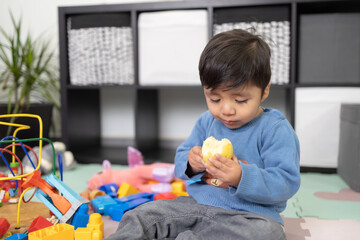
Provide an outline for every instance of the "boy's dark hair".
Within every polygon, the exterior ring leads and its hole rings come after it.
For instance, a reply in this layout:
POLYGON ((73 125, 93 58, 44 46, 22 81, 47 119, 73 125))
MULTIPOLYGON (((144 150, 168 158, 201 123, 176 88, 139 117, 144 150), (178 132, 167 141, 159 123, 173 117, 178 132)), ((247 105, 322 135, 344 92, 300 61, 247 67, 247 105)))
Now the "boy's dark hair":
POLYGON ((260 37, 245 30, 237 29, 220 33, 214 36, 207 44, 201 55, 199 63, 199 72, 202 85, 207 88, 214 89, 218 87, 224 87, 228 89, 236 88, 241 85, 245 86, 249 83, 261 88, 263 92, 270 80, 271 76, 270 60, 271 54, 268 44, 260 37))

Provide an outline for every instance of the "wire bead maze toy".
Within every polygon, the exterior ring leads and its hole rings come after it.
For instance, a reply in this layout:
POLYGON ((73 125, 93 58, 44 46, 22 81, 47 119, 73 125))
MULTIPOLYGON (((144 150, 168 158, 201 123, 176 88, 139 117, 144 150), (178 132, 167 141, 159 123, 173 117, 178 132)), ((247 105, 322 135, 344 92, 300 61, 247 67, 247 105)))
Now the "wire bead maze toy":
MULTIPOLYGON (((57 198, 62 198, 62 196, 54 196, 58 193, 54 192, 54 187, 46 183, 45 180, 40 178, 41 174, 39 170, 41 164, 43 140, 51 144, 53 153, 53 175, 55 175, 55 150, 53 144, 49 139, 43 138, 43 124, 40 116, 32 114, 6 114, 4 115, 0 115, 0 125, 9 126, 7 127, 15 128, 13 132, 12 136, 0 136, 0 156, 10 172, 8 176, 0 173, 0 190, 3 190, 0 194, 0 202, 2 199, 4 194, 4 190, 8 191, 8 193, 15 201, 19 197, 17 212, 17 221, 16 228, 19 228, 20 216, 20 205, 22 200, 25 203, 29 202, 35 194, 41 201, 45 200, 39 198, 38 195, 39 189, 47 192, 54 204, 57 205, 57 198), (39 125, 39 134, 37 138, 21 139, 16 137, 19 131, 30 129, 30 125, 15 123, 12 119, 21 117, 30 118, 37 118, 39 125), (24 173, 22 163, 15 151, 16 147, 20 147, 25 154, 34 169, 34 170, 28 173, 24 173), (39 143, 39 152, 38 156, 32 148, 24 143, 38 141, 39 143), (35 191, 29 199, 25 200, 24 195, 26 192, 35 187, 35 191), (31 159, 29 153, 31 151, 35 157, 35 159, 31 159), (3 153, 7 153, 6 156, 11 156, 11 160, 7 159, 3 153), (36 160, 35 165, 33 160, 36 160), (20 168, 20 173, 17 169, 20 168)), ((58 156, 60 175, 62 181, 62 158, 60 152, 58 156)), ((62 217, 61 214, 56 217, 62 217)), ((51 208, 47 205, 49 209, 51 208)))

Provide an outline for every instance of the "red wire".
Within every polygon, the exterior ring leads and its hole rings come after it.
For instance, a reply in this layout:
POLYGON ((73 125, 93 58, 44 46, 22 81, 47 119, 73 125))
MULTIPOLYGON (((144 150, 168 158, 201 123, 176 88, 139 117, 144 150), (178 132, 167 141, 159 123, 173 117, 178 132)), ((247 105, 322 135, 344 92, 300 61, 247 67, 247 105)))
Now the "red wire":
MULTIPOLYGON (((33 153, 36 159, 37 163, 36 165, 38 165, 39 160, 37 155, 35 151, 29 146, 25 144, 22 144, 22 145, 33 153)), ((7 151, 9 150, 6 150, 10 147, 15 146, 21 146, 21 144, 19 143, 14 143, 10 145, 8 145, 3 149, 7 151)), ((21 175, 23 175, 23 169, 21 161, 20 161, 16 155, 15 156, 15 157, 19 163, 21 170, 21 175)), ((36 191, 34 191, 31 197, 27 200, 26 201, 23 197, 23 202, 26 203, 28 203, 32 199, 35 194, 36 191)), ((19 187, 19 193, 23 192, 22 191, 22 187, 19 187)), ((13 155, 14 155, 11 151, 10 153, 13 155)), ((22 179, 21 182, 23 181, 22 179)))

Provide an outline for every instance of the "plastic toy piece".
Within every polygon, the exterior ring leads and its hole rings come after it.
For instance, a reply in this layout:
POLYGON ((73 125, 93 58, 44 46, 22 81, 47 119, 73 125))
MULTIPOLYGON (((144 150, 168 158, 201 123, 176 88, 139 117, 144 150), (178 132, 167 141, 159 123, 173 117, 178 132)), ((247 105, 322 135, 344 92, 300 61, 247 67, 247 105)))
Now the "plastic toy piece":
POLYGON ((81 205, 89 202, 88 200, 82 197, 58 179, 55 175, 51 174, 45 178, 46 183, 52 187, 60 192, 63 196, 62 197, 71 205, 65 213, 61 212, 56 206, 46 193, 39 189, 36 190, 35 196, 46 205, 53 214, 59 219, 61 223, 65 223, 69 221, 76 211, 81 205))
POLYGON ((145 193, 139 193, 131 195, 117 199, 116 200, 117 202, 121 204, 126 202, 135 200, 136 199, 143 198, 147 198, 151 200, 152 202, 154 199, 154 194, 150 193, 149 193, 143 192, 145 193))
POLYGON ((12 237, 12 233, 8 231, 2 236, 1 240, 2 239, 4 239, 2 238, 6 239, 10 237, 11 235, 12 237))
POLYGON ((144 164, 143 159, 143 157, 140 151, 132 147, 128 147, 128 165, 132 168, 139 165, 143 165, 144 164))
POLYGON ((75 230, 79 227, 86 227, 86 224, 87 226, 89 220, 89 216, 88 212, 89 210, 89 206, 86 204, 82 204, 84 205, 81 205, 74 215, 73 219, 72 217, 71 225, 73 225, 75 229, 75 230))
POLYGON ((151 192, 153 192, 155 194, 169 192, 171 192, 173 189, 170 183, 159 183, 152 185, 151 190, 151 192))
POLYGON ((74 226, 65 223, 61 223, 56 225, 39 230, 29 233, 28 238, 29 236, 29 240, 69 240, 74 239, 74 226))
POLYGON ((10 223, 6 220, 8 219, 2 218, 0 218, 0 238, 5 234, 10 227, 10 223))
POLYGON ((87 228, 90 229, 101 232, 101 238, 105 237, 104 236, 104 221, 101 220, 101 215, 98 213, 94 213, 90 215, 89 219, 89 223, 87 224, 87 228))
POLYGON ((96 197, 106 195, 106 193, 102 191, 98 190, 94 190, 89 193, 89 198, 90 200, 96 198, 96 197))
POLYGON ((170 192, 172 193, 178 196, 178 197, 181 196, 189 196, 189 194, 187 192, 183 191, 179 192, 175 191, 170 192))
POLYGON ((157 180, 158 181, 163 183, 167 183, 173 180, 175 176, 174 172, 175 166, 176 165, 173 165, 169 166, 159 166, 154 168, 153 171, 153 179, 157 180))
POLYGON ((118 191, 118 198, 124 197, 129 195, 139 193, 140 191, 134 187, 127 183, 122 183, 118 191))
POLYGON ((111 208, 110 207, 109 213, 108 215, 115 221, 120 221, 125 212, 135 208, 136 207, 147 202, 153 201, 151 199, 147 198, 138 198, 127 202, 122 203, 124 204, 119 204, 111 208))
POLYGON ((101 234, 102 233, 98 230, 94 230, 89 228, 83 228, 79 227, 79 228, 75 230, 75 239, 78 240, 100 240, 102 239, 101 234))
POLYGON ((50 186, 45 180, 41 178, 41 172, 37 170, 38 171, 33 171, 33 173, 28 176, 22 185, 24 189, 31 187, 36 187, 40 189, 47 195, 50 197, 53 203, 60 212, 64 214, 70 209, 71 205, 72 204, 68 201, 62 196, 56 193, 54 187, 50 186))
POLYGON ((185 186, 184 182, 180 181, 176 181, 172 183, 171 184, 172 188, 174 192, 181 192, 185 191, 185 186))
POLYGON ((27 231, 28 231, 28 233, 42 229, 48 227, 53 226, 53 224, 43 217, 41 216, 40 216, 33 220, 30 226, 27 231))
POLYGON ((107 215, 107 210, 116 205, 117 205, 117 202, 112 198, 108 195, 103 195, 105 196, 100 196, 96 198, 91 200, 91 204, 94 211, 100 214, 103 214, 107 215))
POLYGON ((164 163, 159 163, 139 165, 135 167, 121 170, 111 169, 111 163, 109 162, 105 165, 110 165, 105 167, 103 163, 103 171, 99 173, 95 174, 89 179, 88 184, 88 188, 91 190, 97 189, 101 186, 105 184, 116 183, 119 187, 125 182, 138 189, 142 192, 151 192, 151 186, 148 182, 151 180, 154 180, 153 172, 156 167, 168 167, 173 169, 174 164, 164 163))
POLYGON ((28 240, 28 236, 29 235, 20 233, 16 233, 7 238, 4 240, 28 240))
POLYGON ((154 199, 154 194, 150 193, 139 193, 135 194, 124 197, 118 199, 114 199, 117 201, 118 205, 111 207, 108 211, 108 215, 113 219, 111 220, 120 221, 122 217, 125 212, 134 208, 144 203, 155 200, 154 199))
POLYGON ((99 189, 101 191, 105 192, 106 194, 111 196, 112 197, 116 198, 118 194, 119 187, 118 185, 114 183, 109 183, 111 184, 106 184, 101 186, 99 189))
POLYGON ((171 192, 167 192, 165 193, 160 193, 156 195, 155 194, 154 200, 162 200, 173 199, 179 196, 177 196, 177 195, 171 192))

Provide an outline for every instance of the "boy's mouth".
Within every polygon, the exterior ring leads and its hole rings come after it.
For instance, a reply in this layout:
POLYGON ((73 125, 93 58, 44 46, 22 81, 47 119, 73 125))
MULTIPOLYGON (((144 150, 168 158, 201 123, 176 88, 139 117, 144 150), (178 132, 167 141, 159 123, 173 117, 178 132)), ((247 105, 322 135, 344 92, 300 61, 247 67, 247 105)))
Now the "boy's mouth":
POLYGON ((222 120, 223 123, 227 125, 232 125, 236 123, 236 121, 234 121, 222 120))

